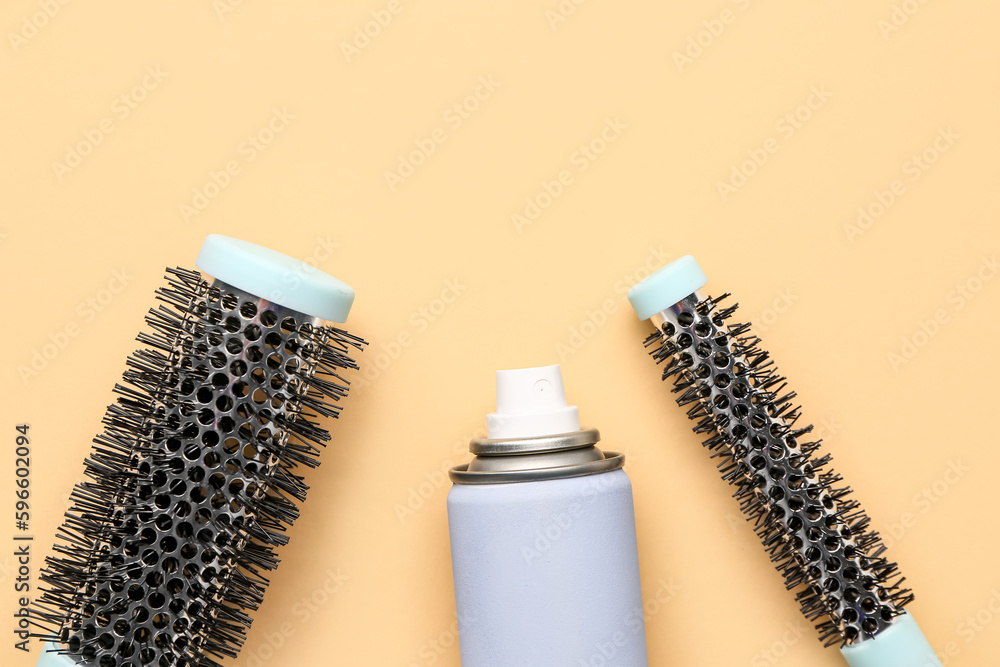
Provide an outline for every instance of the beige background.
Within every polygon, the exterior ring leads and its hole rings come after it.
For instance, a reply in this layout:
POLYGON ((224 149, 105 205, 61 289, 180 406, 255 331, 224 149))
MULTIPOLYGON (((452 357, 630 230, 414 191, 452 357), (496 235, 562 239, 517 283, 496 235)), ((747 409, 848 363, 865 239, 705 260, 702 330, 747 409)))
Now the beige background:
MULTIPOLYGON (((215 231, 262 243, 320 266, 354 286, 359 294, 347 326, 372 342, 361 360, 368 380, 350 396, 321 468, 307 475, 313 490, 237 665, 459 665, 445 510, 448 483, 440 471, 467 459, 465 444, 485 424, 495 369, 562 362, 570 397, 609 448, 625 450, 635 495, 650 658, 653 665, 839 665, 840 656, 817 643, 640 344, 648 331, 623 301, 628 284, 669 259, 695 253, 710 276, 711 292, 733 291, 790 380, 850 482, 918 595, 912 610, 949 665, 987 665, 1000 661, 996 403, 998 308, 997 250, 998 10, 994 3, 881 0, 853 5, 748 0, 682 3, 297 2, 202 0, 167 3, 10 1, 3 6, 0 261, 7 290, 0 497, 2 555, 12 552, 14 424, 31 423, 37 572, 165 266, 191 266, 204 235, 215 231), (859 206, 876 214, 859 223, 859 206)), ((0 556, 0 616, 10 625, 14 599, 11 556, 0 556)), ((33 666, 4 627, 0 663, 33 666)))

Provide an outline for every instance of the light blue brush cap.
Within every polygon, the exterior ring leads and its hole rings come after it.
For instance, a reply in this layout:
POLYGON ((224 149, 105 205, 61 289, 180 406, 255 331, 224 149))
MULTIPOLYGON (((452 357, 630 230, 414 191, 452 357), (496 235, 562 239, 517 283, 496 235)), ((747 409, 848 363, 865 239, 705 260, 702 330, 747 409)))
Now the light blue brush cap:
POLYGON ((47 642, 43 646, 42 652, 35 667, 77 667, 78 664, 66 655, 50 652, 58 649, 55 645, 47 642))
POLYGON ((910 614, 904 613, 893 620, 891 625, 872 639, 841 648, 841 653, 851 667, 941 667, 941 663, 938 659, 933 649, 910 614))
POLYGON ((215 278, 256 296, 308 315, 339 323, 345 322, 355 297, 355 292, 350 286, 309 264, 262 246, 222 235, 212 234, 207 237, 196 260, 196 267, 215 278))
POLYGON ((648 319, 657 313, 666 310, 702 287, 707 283, 707 278, 695 259, 689 254, 676 260, 658 270, 631 288, 626 295, 640 320, 648 319))

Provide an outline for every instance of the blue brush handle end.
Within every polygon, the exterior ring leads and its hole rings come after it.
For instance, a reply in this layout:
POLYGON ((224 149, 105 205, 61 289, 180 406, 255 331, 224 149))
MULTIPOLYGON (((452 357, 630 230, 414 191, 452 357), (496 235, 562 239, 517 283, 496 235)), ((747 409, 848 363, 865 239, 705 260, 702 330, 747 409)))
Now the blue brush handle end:
POLYGON ((200 270, 215 278, 256 296, 311 316, 338 323, 345 322, 355 297, 354 290, 346 284, 306 263, 261 246, 237 239, 212 233, 206 238, 195 263, 200 270))
POLYGON ((77 663, 67 656, 59 653, 51 652, 57 650, 56 645, 47 642, 43 646, 42 652, 35 667, 77 667, 77 663))
POLYGON ((941 667, 941 662, 911 615, 907 613, 896 618, 890 627, 877 635, 875 639, 842 648, 841 652, 850 667, 941 667))
POLYGON ((632 306, 640 320, 647 320, 656 314, 669 308, 703 287, 707 282, 706 276, 694 257, 687 255, 668 264, 644 279, 629 290, 627 296, 632 306))

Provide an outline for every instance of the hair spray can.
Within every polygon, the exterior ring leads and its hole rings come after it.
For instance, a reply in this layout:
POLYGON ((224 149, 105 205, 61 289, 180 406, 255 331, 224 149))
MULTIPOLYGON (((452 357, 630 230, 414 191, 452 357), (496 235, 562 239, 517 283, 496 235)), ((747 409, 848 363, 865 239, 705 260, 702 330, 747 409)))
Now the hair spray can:
POLYGON ((647 662, 631 483, 623 470, 624 455, 596 448, 600 433, 595 429, 581 429, 576 406, 568 406, 558 365, 497 372, 497 411, 487 417, 487 438, 471 441, 472 461, 449 471, 454 484, 447 499, 462 667, 494 667, 505 665, 569 666, 646 666, 647 662))

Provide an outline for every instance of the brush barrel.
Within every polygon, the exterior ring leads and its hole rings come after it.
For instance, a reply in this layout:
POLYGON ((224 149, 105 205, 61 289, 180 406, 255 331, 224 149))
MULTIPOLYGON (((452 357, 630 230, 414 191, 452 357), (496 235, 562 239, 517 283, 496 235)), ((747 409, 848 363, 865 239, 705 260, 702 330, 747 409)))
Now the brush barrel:
POLYGON ((937 664, 934 654, 904 609, 914 596, 903 587, 898 567, 886 559, 884 545, 840 476, 829 469, 830 457, 818 452, 820 443, 809 438, 812 427, 800 423, 795 397, 749 325, 729 322, 737 307, 722 305, 727 296, 705 298, 699 291, 707 279, 695 260, 688 255, 659 270, 630 290, 628 297, 640 319, 648 319, 657 331, 645 341, 653 358, 664 366, 663 379, 673 379, 672 391, 717 461, 722 477, 737 488, 734 495, 789 589, 794 590, 804 616, 817 624, 821 640, 828 646, 841 645, 850 663, 859 667, 906 667, 937 664))
POLYGON ((266 573, 279 565, 275 549, 286 542, 285 530, 297 517, 307 489, 296 469, 318 465, 319 446, 330 436, 302 415, 335 416, 337 409, 321 400, 315 391, 340 393, 344 390, 316 373, 328 362, 328 332, 318 320, 218 281, 197 285, 189 320, 178 326, 168 365, 152 373, 136 362, 126 377, 152 394, 141 419, 133 419, 135 473, 122 478, 121 496, 113 500, 112 529, 103 548, 107 574, 94 582, 77 603, 83 611, 78 624, 64 628, 62 639, 73 660, 89 666, 136 664, 197 664, 197 655, 234 656, 268 585, 266 573))
POLYGON ((60 537, 65 541, 47 561, 36 618, 65 655, 46 653, 38 664, 50 667, 78 664, 95 667, 147 664, 193 667, 236 656, 268 583, 267 573, 278 565, 277 549, 288 541, 286 530, 295 520, 308 489, 300 470, 317 466, 321 446, 332 438, 317 420, 337 416, 348 386, 341 372, 358 367, 348 354, 365 343, 344 331, 323 325, 326 319, 344 319, 354 297, 351 288, 302 262, 252 244, 214 235, 205 240, 197 265, 216 277, 211 285, 196 272, 173 268, 157 296, 162 305, 146 317, 151 329, 137 339, 146 346, 129 357, 116 404, 109 408, 86 469, 89 481, 77 486, 60 537))

